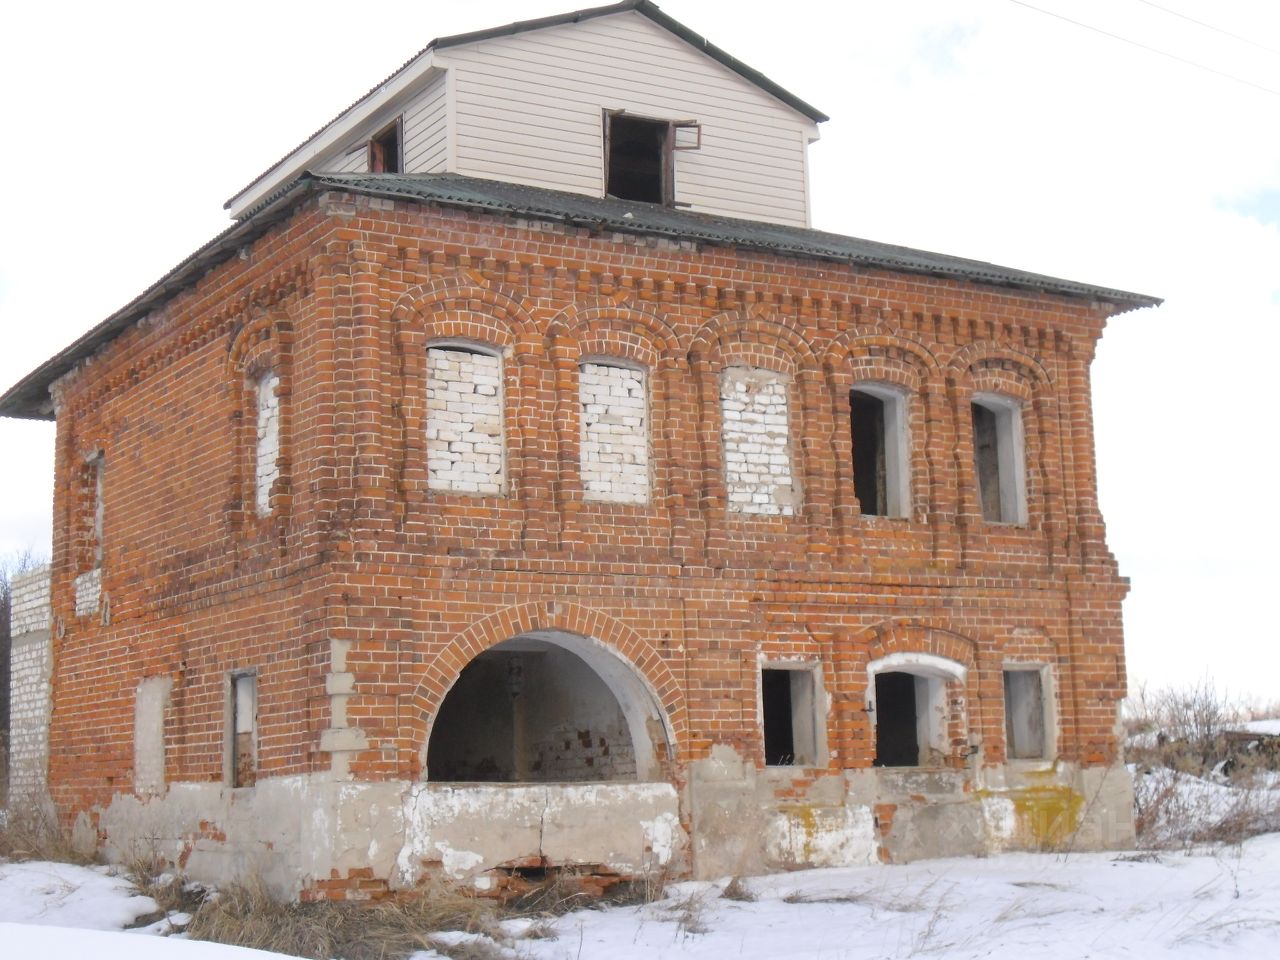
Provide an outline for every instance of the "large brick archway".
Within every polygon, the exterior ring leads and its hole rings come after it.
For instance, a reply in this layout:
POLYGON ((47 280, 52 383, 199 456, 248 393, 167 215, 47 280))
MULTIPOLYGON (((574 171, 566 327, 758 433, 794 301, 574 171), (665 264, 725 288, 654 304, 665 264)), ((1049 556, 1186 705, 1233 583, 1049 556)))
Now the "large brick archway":
POLYGON ((427 667, 409 702, 409 720, 413 738, 420 746, 419 759, 424 770, 432 726, 445 699, 466 665, 482 653, 513 638, 535 635, 559 637, 559 644, 601 664, 592 651, 617 661, 624 670, 611 672, 625 685, 631 686, 632 700, 652 700, 652 718, 662 725, 661 744, 666 760, 673 760, 687 739, 687 714, 678 682, 656 649, 635 630, 608 614, 571 602, 548 600, 511 606, 481 619, 459 634, 427 667))

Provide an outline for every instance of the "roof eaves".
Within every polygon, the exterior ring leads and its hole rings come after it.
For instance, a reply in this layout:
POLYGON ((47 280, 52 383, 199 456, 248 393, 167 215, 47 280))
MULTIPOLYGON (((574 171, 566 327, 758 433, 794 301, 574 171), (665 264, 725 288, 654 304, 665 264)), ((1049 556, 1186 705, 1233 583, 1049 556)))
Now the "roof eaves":
MULTIPOLYGON (((746 227, 746 235, 695 224, 692 216, 683 224, 667 226, 635 218, 581 213, 538 204, 517 202, 498 196, 452 195, 443 190, 427 193, 397 187, 404 177, 379 178, 368 175, 311 174, 317 185, 372 196, 432 203, 448 207, 476 209, 559 222, 596 232, 606 231, 722 245, 768 253, 813 258, 871 268, 956 279, 1035 292, 1098 300, 1131 309, 1162 304, 1162 298, 1053 277, 968 259, 879 243, 868 244, 887 253, 853 252, 832 241, 867 243, 854 238, 806 230, 811 240, 789 241, 749 235, 752 228, 763 226, 753 221, 736 221, 731 218, 709 218, 713 222, 746 227)), ((436 175, 422 181, 438 184, 471 182, 456 175, 436 175)))
POLYGON ((290 210, 294 202, 313 188, 310 179, 304 177, 279 190, 255 209, 254 215, 234 223, 191 254, 131 301, 31 372, 0 396, 0 416, 22 419, 51 420, 55 417, 48 391, 52 384, 140 319, 159 308, 210 270, 235 255, 242 246, 253 241, 290 210))

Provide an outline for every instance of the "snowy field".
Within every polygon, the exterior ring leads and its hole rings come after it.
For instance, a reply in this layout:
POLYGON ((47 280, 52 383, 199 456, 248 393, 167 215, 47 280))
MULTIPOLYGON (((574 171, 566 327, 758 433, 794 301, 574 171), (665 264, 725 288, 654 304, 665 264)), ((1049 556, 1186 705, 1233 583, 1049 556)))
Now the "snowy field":
MULTIPOLYGON (((1235 846, 1187 854, 1010 854, 981 859, 952 859, 896 866, 807 871, 749 879, 744 885, 754 901, 725 899, 718 884, 684 883, 670 888, 667 899, 644 906, 578 911, 549 922, 554 938, 522 938, 531 921, 507 921, 502 928, 510 940, 490 952, 473 943, 467 955, 553 960, 651 958, 655 957, 860 960, 875 958, 1155 958, 1269 958, 1280 956, 1280 834, 1268 834, 1235 846)), ((278 955, 157 935, 173 927, 163 921, 123 933, 122 929, 155 911, 155 904, 103 869, 31 862, 0 864, 0 956, 47 960, 248 960, 278 955)), ((438 943, 453 953, 474 936, 446 933, 438 943)), ((418 960, 441 954, 422 952, 418 960)))

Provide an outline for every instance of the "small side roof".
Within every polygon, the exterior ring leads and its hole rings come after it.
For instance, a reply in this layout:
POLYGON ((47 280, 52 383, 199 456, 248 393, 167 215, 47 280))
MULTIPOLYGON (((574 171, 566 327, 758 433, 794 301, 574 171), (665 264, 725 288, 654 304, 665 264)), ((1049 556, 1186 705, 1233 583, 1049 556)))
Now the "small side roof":
POLYGON ((225 201, 224 208, 231 208, 239 198, 246 194, 314 140, 411 68, 432 51, 627 12, 641 14, 814 122, 823 122, 829 119, 827 115, 663 12, 650 0, 624 0, 609 5, 583 9, 537 19, 515 22, 499 27, 434 39, 398 69, 313 133, 225 201))
POLYGON ((181 263, 128 304, 41 365, 0 396, 0 416, 34 419, 54 419, 49 393, 52 384, 136 322, 198 282, 200 278, 290 214, 307 196, 331 190, 563 223, 597 232, 625 233, 691 241, 779 255, 826 260, 877 269, 950 278, 984 284, 1111 303, 1125 309, 1160 305, 1161 298, 1072 281, 969 259, 802 228, 709 215, 652 204, 583 195, 449 174, 308 174, 279 191, 181 263))

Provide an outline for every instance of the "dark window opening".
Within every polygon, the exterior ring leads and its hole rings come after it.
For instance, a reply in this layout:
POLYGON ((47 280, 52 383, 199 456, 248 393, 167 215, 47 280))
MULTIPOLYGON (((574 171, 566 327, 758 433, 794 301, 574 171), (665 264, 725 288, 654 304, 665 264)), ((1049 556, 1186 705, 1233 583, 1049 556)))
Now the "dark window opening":
POLYGON ((994 522, 1004 520, 1001 504, 1000 449, 997 416, 996 411, 977 403, 971 404, 973 427, 975 465, 979 498, 984 519, 994 522))
POLYGON ((765 765, 791 765, 795 763, 795 744, 793 732, 793 712, 790 675, 793 671, 764 669, 762 673, 762 706, 764 733, 765 765))
POLYGON ((431 781, 478 782, 571 782, 637 780, 637 766, 634 742, 620 703, 604 679, 581 657, 555 644, 531 638, 515 638, 478 655, 464 668, 443 702, 431 730, 428 748, 428 774, 431 781))
POLYGON ((1042 759, 1046 753, 1045 717, 1042 673, 1037 669, 1004 670, 1004 684, 1007 748, 1008 756, 1013 759, 1042 759))
POLYGON ((919 765, 921 755, 917 706, 917 678, 911 674, 899 672, 884 672, 875 675, 876 766, 902 767, 919 765))
POLYGON ((766 669, 761 670, 761 716, 763 727, 765 762, 768 766, 812 765, 817 763, 818 747, 815 707, 815 676, 811 669, 766 669))
POLYGON ((886 403, 880 397, 854 389, 850 395, 855 495, 859 502, 862 515, 884 516, 888 514, 888 493, 886 469, 886 403))
POLYGON ((617 198, 652 203, 670 203, 673 195, 671 180, 673 171, 671 144, 671 124, 666 121, 651 120, 615 113, 606 115, 606 193, 617 198))
POLYGON ((256 676, 249 674, 233 676, 231 682, 231 713, 230 720, 231 738, 230 751, 231 785, 238 788, 252 786, 256 783, 257 764, 256 751, 256 676))
POLYGON ((368 172, 379 173, 403 173, 401 154, 401 122, 399 118, 369 140, 368 172))

